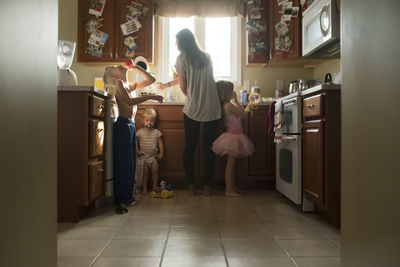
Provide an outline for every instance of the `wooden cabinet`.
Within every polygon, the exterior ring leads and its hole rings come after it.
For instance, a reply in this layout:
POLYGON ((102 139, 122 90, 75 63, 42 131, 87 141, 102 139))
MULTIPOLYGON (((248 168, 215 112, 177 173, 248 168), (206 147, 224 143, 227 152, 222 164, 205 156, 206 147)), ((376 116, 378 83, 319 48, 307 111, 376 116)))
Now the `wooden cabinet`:
POLYGON ((275 29, 275 25, 281 21, 282 14, 283 14, 281 6, 279 6, 276 0, 269 0, 269 37, 270 57, 269 62, 272 63, 284 62, 288 60, 299 59, 302 55, 302 44, 301 37, 302 33, 301 24, 301 9, 299 0, 293 0, 293 7, 299 7, 299 13, 297 17, 293 17, 285 23, 288 25, 289 32, 287 36, 290 38, 291 44, 290 48, 287 52, 275 48, 275 39, 279 36, 275 29))
POLYGON ((105 169, 104 150, 105 130, 104 126, 105 112, 105 96, 93 92, 85 91, 58 91, 58 203, 58 222, 77 222, 85 213, 94 208, 94 201, 104 194, 104 173, 105 169))
POLYGON ((312 93, 304 96, 303 103, 303 188, 305 197, 315 203, 317 212, 336 226, 340 226, 340 182, 341 164, 340 149, 341 145, 340 138, 341 133, 340 126, 340 90, 335 90, 331 89, 312 93))
POLYGON ((246 54, 248 64, 261 64, 265 66, 268 64, 293 62, 293 60, 302 59, 302 49, 301 8, 299 0, 293 0, 293 7, 298 7, 298 16, 292 16, 290 20, 286 21, 287 29, 282 34, 278 34, 277 28, 277 24, 282 21, 283 12, 282 5, 278 5, 278 1, 274 0, 260 0, 258 1, 247 1, 246 24, 253 24, 252 18, 255 24, 264 25, 266 29, 261 31, 253 30, 249 30, 253 27, 247 25, 246 35, 247 35, 246 45, 247 49, 246 54), (256 11, 260 8, 260 11, 256 11))
MULTIPOLYGON (((267 119, 268 106, 259 106, 259 108, 249 113, 249 118, 243 121, 244 132, 248 135, 256 147, 256 151, 252 156, 239 159, 236 165, 236 177, 239 185, 245 187, 272 187, 275 180, 275 145, 272 138, 267 135, 267 119)), ((151 107, 157 111, 158 115, 158 128, 163 134, 163 138, 165 151, 164 158, 160 163, 160 177, 166 179, 170 182, 176 184, 186 184, 185 174, 183 164, 183 154, 185 142, 185 135, 182 108, 183 110, 183 105, 139 105, 135 120, 136 129, 143 128, 143 120, 142 116, 146 108, 151 107)), ((214 183, 223 182, 226 163, 226 157, 215 156, 215 160, 214 175, 213 179, 214 183)), ((199 140, 195 156, 195 183, 200 184, 204 182, 201 180, 202 172, 202 140, 199 140)), ((219 129, 219 134, 224 131, 223 121, 222 120, 219 129)))
MULTIPOLYGON (((91 34, 85 28, 86 23, 92 19, 96 19, 96 16, 89 14, 89 9, 91 0, 78 0, 78 42, 77 46, 78 58, 78 62, 122 62, 126 60, 125 52, 124 37, 120 25, 127 21, 126 16, 130 0, 106 0, 101 19, 102 26, 98 29, 108 35, 108 38, 102 49, 102 56, 94 56, 87 52, 88 41, 91 34)), ((138 19, 142 26, 139 30, 131 35, 135 38, 135 42, 137 45, 137 49, 135 50, 134 57, 141 56, 145 57, 149 63, 153 61, 153 38, 154 0, 141 0, 140 3, 149 9, 146 16, 138 19)))
POLYGON ((323 164, 324 154, 324 126, 322 120, 316 120, 318 121, 305 122, 303 128, 304 126, 303 147, 304 145, 303 157, 304 161, 303 163, 304 189, 304 193, 308 199, 312 201, 317 204, 323 205, 324 201, 324 176, 323 172, 324 168, 323 164))
MULTIPOLYGON (((164 157, 160 162, 160 177, 167 179, 170 183, 185 182, 185 174, 183 164, 183 153, 185 142, 185 136, 183 116, 182 110, 183 106, 181 105, 139 105, 135 120, 135 125, 137 130, 143 127, 143 116, 145 109, 151 107, 156 110, 158 117, 156 127, 163 133, 164 151, 164 157)), ((197 154, 200 152, 197 148, 197 154)))
POLYGON ((246 51, 247 49, 246 58, 246 64, 264 64, 268 63, 269 59, 269 35, 268 37, 269 29, 269 7, 268 0, 262 0, 258 1, 247 1, 246 16, 247 29, 246 34, 246 51))
POLYGON ((275 176, 275 144, 273 141, 273 137, 268 136, 267 121, 268 106, 260 106, 255 110, 249 113, 248 128, 247 132, 250 139, 255 146, 255 151, 252 156, 248 157, 248 176, 268 176, 272 177, 275 176))

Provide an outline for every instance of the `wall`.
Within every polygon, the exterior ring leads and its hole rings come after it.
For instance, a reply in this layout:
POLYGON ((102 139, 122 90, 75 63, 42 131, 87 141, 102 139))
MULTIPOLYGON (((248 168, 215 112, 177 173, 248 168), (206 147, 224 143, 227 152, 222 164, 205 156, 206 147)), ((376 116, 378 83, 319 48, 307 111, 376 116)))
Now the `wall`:
POLYGON ((314 78, 318 79, 322 82, 324 81, 326 73, 331 73, 332 77, 332 78, 334 81, 336 76, 341 70, 341 68, 340 63, 341 65, 340 59, 329 59, 331 60, 326 60, 318 64, 314 70, 314 78))
POLYGON ((0 144, 1 151, 0 156, 0 203, 1 217, 0 224, 1 234, 0 265, 14 267, 53 267, 57 265, 57 235, 56 212, 57 205, 56 138, 57 101, 56 80, 57 25, 57 0, 23 0, 19 1, 2 0, 0 11, 0 24, 5 26, 1 27, 0 33, 2 40, 0 44, 1 55, 0 62, 1 84, 0 97, 1 101, 0 110, 2 117, 0 124, 1 133, 0 144))
POLYGON ((400 196, 400 180, 399 169, 400 149, 399 134, 400 130, 399 107, 400 100, 399 81, 400 57, 398 46, 400 39, 398 33, 400 1, 394 0, 376 1, 370 0, 342 0, 342 65, 343 73, 342 96, 342 255, 342 267, 378 266, 393 267, 400 265, 400 214, 399 210, 400 196))
MULTIPOLYGON (((290 81, 299 78, 312 78, 314 74, 312 69, 296 68, 274 67, 259 68, 251 67, 245 67, 243 70, 243 80, 251 80, 253 86, 255 80, 257 80, 264 96, 274 96, 276 84, 276 80, 280 79, 285 81, 286 90, 290 81)), ((78 16, 77 12, 78 0, 59 0, 59 39, 77 42, 77 24, 78 16)), ((72 68, 76 73, 78 78, 79 85, 93 85, 94 77, 103 77, 104 67, 111 63, 76 63, 76 53, 72 68)), ((150 65, 152 72, 157 76, 157 67, 150 65)), ((157 45, 157 40, 155 40, 155 45, 154 50, 156 55, 158 50, 157 45)), ((155 38, 157 38, 157 34, 155 34, 155 38)), ((157 28, 157 23, 154 24, 157 28)))

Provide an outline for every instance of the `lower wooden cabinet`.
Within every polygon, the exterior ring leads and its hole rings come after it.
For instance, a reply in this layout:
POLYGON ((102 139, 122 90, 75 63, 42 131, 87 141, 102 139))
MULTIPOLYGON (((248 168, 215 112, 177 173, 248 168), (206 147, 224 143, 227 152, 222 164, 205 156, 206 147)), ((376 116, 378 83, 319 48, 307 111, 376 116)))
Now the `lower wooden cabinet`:
POLYGON ((57 128, 58 134, 58 173, 58 222, 76 222, 89 211, 94 208, 94 201, 103 195, 105 190, 105 180, 104 175, 105 167, 104 150, 105 130, 104 126, 105 112, 105 96, 91 91, 58 91, 58 124, 57 128))
POLYGON ((324 126, 322 120, 316 120, 318 121, 306 122, 304 123, 303 128, 304 133, 303 140, 303 178, 304 176, 303 187, 304 193, 307 198, 317 204, 322 205, 324 204, 324 172, 323 174, 324 166, 323 167, 324 159, 324 137, 324 126))
POLYGON ((316 204, 316 212, 336 226, 340 227, 340 202, 341 156, 341 133, 340 90, 331 89, 329 90, 324 90, 305 95, 303 101, 303 188, 305 197, 316 204))
MULTIPOLYGON (((252 156, 239 159, 236 165, 236 174, 237 182, 240 186, 249 187, 260 187, 273 186, 275 179, 275 145, 272 138, 267 135, 267 118, 268 106, 259 106, 257 109, 249 113, 248 119, 243 121, 244 132, 248 135, 256 147, 256 151, 252 156)), ((183 154, 185 143, 185 135, 182 108, 183 110, 183 105, 145 105, 143 104, 138 106, 135 122, 137 130, 143 127, 143 114, 145 109, 151 107, 157 111, 158 117, 157 128, 163 133, 164 149, 164 157, 160 163, 160 178, 166 178, 170 183, 186 184, 185 174, 183 164, 183 154)), ((215 156, 214 174, 213 179, 214 183, 223 182, 226 163, 226 157, 215 156)), ((202 177, 202 140, 199 140, 195 156, 195 180, 196 184, 203 184, 202 177)), ((223 121, 221 120, 218 132, 220 135, 224 130, 223 121)))

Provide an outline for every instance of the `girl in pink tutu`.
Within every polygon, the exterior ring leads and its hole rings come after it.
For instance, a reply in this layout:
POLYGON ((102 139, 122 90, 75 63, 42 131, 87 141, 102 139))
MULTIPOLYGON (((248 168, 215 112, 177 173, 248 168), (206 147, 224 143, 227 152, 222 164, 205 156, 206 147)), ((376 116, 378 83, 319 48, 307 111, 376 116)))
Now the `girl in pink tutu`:
POLYGON ((251 155, 254 151, 254 146, 247 136, 243 132, 242 124, 241 120, 247 118, 247 113, 243 107, 238 101, 231 82, 227 81, 218 81, 216 84, 220 100, 222 107, 224 120, 226 131, 217 138, 213 143, 212 150, 219 156, 227 155, 227 163, 225 171, 226 193, 225 191, 225 196, 238 197, 243 195, 236 188, 234 177, 234 169, 237 158, 239 158, 251 155))

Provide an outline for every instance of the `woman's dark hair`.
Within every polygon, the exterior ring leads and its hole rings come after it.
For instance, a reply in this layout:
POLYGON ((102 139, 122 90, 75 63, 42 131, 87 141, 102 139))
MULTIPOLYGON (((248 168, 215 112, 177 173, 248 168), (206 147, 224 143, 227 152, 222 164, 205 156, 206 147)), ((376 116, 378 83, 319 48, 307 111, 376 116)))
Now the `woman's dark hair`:
POLYGON ((178 43, 178 47, 179 51, 187 57, 189 64, 195 67, 201 68, 206 66, 211 63, 210 62, 209 56, 203 51, 200 48, 193 33, 188 29, 182 29, 182 30, 178 32, 176 36, 178 43))

